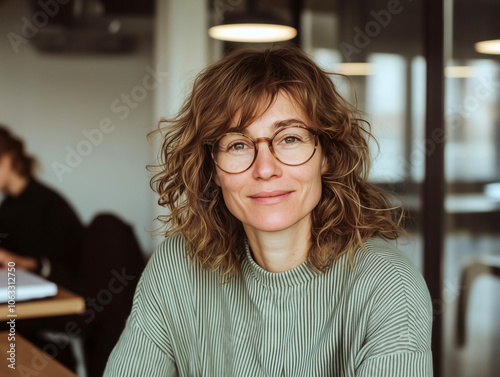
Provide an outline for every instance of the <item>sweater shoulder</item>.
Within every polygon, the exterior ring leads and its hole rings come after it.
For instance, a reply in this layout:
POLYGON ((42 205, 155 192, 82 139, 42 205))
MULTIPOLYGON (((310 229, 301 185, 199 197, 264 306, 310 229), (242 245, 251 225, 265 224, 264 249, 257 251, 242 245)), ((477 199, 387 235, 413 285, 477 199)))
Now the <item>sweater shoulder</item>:
POLYGON ((156 248, 149 259, 143 272, 139 280, 134 299, 134 310, 140 308, 148 308, 144 312, 146 316, 148 312, 158 314, 166 308, 170 306, 173 296, 186 289, 189 285, 189 277, 188 266, 190 262, 186 254, 183 238, 179 235, 175 235, 167 238, 156 248))
POLYGON ((389 324, 394 327, 399 329, 399 333, 391 337, 382 336, 384 344, 396 344, 399 349, 409 351, 429 351, 432 323, 432 304, 427 285, 420 271, 406 254, 384 239, 378 238, 373 238, 365 241, 365 248, 357 251, 355 268, 357 277, 356 282, 358 297, 364 297, 367 301, 370 314, 367 324, 367 333, 375 339, 380 335, 378 330, 389 324))
POLYGON ((26 199, 34 208, 38 207, 43 211, 48 213, 53 212, 59 212, 66 217, 69 216, 73 216, 77 217, 75 212, 66 199, 58 192, 46 185, 34 179, 32 179, 26 191, 26 199))
POLYGON ((366 292, 377 298, 379 302, 389 306, 393 305, 398 306, 404 304, 410 311, 419 312, 421 318, 430 318, 432 314, 431 300, 427 286, 421 272, 409 258, 408 256, 389 242, 380 238, 371 238, 365 242, 365 250, 361 249, 357 252, 357 258, 355 266, 359 279, 359 283, 366 292))
POLYGON ((353 276, 358 289, 371 296, 376 296, 383 302, 405 302, 410 306, 417 306, 428 312, 431 310, 430 301, 430 297, 427 285, 420 271, 405 253, 404 253, 389 242, 380 238, 371 238, 364 243, 365 248, 359 248, 355 255, 353 276))
POLYGON ((193 269, 199 268, 198 264, 195 260, 194 264, 189 258, 184 239, 181 234, 177 234, 166 238, 154 251, 149 259, 143 274, 145 280, 150 280, 155 282, 160 290, 167 291, 186 283, 191 280, 193 269))
POLYGON ((42 198, 49 201, 53 202, 57 202, 64 201, 61 195, 51 188, 40 182, 32 178, 32 180, 27 188, 27 194, 30 199, 34 197, 38 199, 42 198))
POLYGON ((355 260, 355 269, 367 276, 371 276, 375 279, 385 279, 390 277, 399 278, 403 276, 410 277, 414 279, 423 280, 422 274, 418 268, 410 259, 407 255, 390 242, 381 238, 375 237, 367 240, 364 244, 364 248, 360 248, 356 251, 355 260), (369 274, 366 272, 372 272, 369 274))
POLYGON ((149 263, 155 264, 163 269, 180 269, 183 264, 189 263, 189 259, 183 236, 180 234, 175 234, 175 235, 165 238, 157 247, 152 254, 149 263))

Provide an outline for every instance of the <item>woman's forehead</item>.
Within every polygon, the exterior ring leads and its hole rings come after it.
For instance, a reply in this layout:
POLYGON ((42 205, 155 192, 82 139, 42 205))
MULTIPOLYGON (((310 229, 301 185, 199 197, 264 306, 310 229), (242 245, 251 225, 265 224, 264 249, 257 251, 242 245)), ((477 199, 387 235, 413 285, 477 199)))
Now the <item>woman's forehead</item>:
POLYGON ((300 121, 308 125, 311 123, 302 106, 288 93, 282 90, 273 96, 270 94, 261 96, 253 107, 243 105, 239 108, 235 110, 233 117, 229 120, 228 129, 237 129, 241 130, 248 127, 251 124, 271 112, 278 117, 282 114, 282 119, 276 119, 273 123, 281 121, 286 121, 290 119, 295 119, 296 121, 300 121))

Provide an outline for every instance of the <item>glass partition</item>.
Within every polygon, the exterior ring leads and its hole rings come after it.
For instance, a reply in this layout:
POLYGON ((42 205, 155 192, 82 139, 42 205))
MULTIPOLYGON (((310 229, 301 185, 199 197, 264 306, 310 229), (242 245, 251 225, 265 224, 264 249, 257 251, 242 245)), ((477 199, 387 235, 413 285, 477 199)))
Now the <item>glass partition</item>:
POLYGON ((500 14, 500 3, 492 1, 448 0, 445 30, 447 30, 446 40, 450 41, 450 53, 447 57, 445 71, 445 114, 447 135, 445 150, 445 175, 447 186, 445 206, 447 221, 447 230, 445 239, 443 296, 445 300, 443 330, 445 376, 454 377, 472 376, 476 377, 497 376, 500 372, 500 325, 497 318, 500 308, 500 120, 499 112, 500 89, 500 49, 489 54, 479 53, 476 48, 476 43, 487 40, 500 39, 498 21, 500 14))

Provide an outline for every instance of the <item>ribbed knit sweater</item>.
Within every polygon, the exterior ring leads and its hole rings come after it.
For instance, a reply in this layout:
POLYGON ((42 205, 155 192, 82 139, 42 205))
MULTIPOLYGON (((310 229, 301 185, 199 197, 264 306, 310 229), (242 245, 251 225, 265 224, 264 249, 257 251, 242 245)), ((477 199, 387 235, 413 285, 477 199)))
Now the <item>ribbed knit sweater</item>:
POLYGON ((273 273, 262 268, 256 263, 245 239, 245 255, 241 265, 242 273, 227 284, 221 284, 219 272, 203 269, 198 262, 192 264, 186 254, 183 238, 178 235, 166 239, 153 254, 137 286, 132 310, 123 332, 108 361, 104 377, 236 376, 247 377, 273 376, 302 377, 306 376, 365 377, 432 377, 432 355, 430 349, 432 317, 431 300, 425 283, 419 271, 406 255, 382 239, 372 238, 365 242, 366 249, 359 248, 354 257, 355 271, 351 270, 345 254, 323 274, 315 272, 305 263, 285 272, 273 273))

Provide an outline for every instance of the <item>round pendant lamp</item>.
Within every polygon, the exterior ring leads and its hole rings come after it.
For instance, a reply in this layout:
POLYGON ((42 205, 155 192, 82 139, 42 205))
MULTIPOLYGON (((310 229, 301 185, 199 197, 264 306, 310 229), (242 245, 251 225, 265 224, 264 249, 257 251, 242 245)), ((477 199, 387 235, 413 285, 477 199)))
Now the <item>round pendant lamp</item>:
POLYGON ((475 43, 475 50, 480 53, 500 55, 500 39, 496 39, 494 40, 488 40, 475 43))
POLYGON ((221 24, 211 27, 208 32, 210 37, 224 41, 241 42, 252 42, 257 43, 286 41, 294 38, 297 34, 297 30, 272 13, 255 10, 254 1, 249 1, 247 5, 248 10, 242 13, 234 12, 228 13, 221 24))
POLYGON ((498 21, 500 14, 500 3, 497 1, 492 1, 481 5, 484 12, 484 17, 481 21, 481 26, 480 30, 484 33, 481 39, 474 43, 474 48, 476 52, 484 54, 500 55, 500 29, 498 21))

